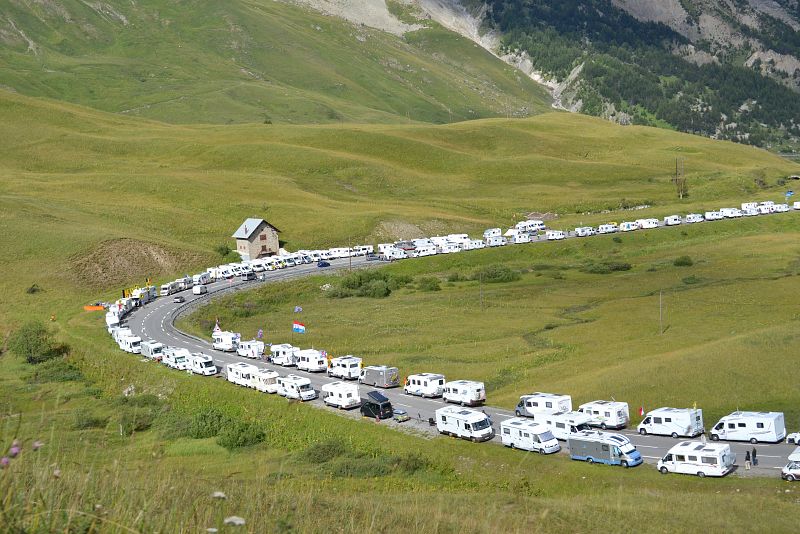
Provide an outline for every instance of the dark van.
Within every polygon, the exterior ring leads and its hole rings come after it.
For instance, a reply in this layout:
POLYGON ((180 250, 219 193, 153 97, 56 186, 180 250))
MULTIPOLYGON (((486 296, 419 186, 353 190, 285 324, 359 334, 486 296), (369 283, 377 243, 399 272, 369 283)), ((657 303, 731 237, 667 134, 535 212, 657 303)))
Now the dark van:
POLYGON ((362 403, 360 409, 361 413, 364 417, 384 419, 390 419, 393 415, 393 411, 392 406, 388 398, 378 391, 369 391, 366 397, 361 399, 362 403))

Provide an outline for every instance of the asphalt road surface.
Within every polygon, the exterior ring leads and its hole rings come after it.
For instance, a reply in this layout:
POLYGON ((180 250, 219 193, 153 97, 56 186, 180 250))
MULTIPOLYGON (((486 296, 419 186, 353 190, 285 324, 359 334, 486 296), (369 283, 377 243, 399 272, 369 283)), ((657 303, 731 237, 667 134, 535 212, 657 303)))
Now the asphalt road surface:
MULTIPOLYGON (((180 293, 187 301, 183 303, 174 303, 172 297, 162 297, 130 313, 126 318, 127 326, 144 340, 152 339, 172 347, 186 348, 191 352, 202 352, 212 356, 217 367, 224 373, 227 364, 242 361, 277 371, 282 375, 292 373, 310 377, 313 386, 318 392, 323 384, 337 380, 329 378, 325 373, 309 373, 239 356, 235 353, 215 351, 209 342, 184 333, 174 327, 174 321, 182 314, 191 312, 211 299, 226 293, 253 288, 260 284, 293 279, 325 271, 383 265, 383 262, 366 262, 363 257, 354 257, 351 264, 349 259, 332 260, 329 268, 321 269, 312 264, 265 273, 267 280, 262 282, 231 280, 220 281, 207 285, 208 293, 204 295, 193 295, 189 290, 180 293)), ((759 444, 755 446, 758 453, 758 465, 749 471, 744 470, 744 453, 753 448, 752 444, 731 442, 731 446, 737 457, 737 473, 741 475, 779 477, 781 468, 786 464, 788 456, 796 447, 785 443, 775 444, 759 444)), ((406 395, 401 388, 379 390, 389 398, 394 406, 404 408, 411 417, 426 421, 434 416, 435 410, 446 405, 441 399, 422 398, 406 395)), ((646 464, 639 468, 650 468, 674 445, 681 440, 668 437, 652 436, 641 436, 633 429, 625 429, 618 432, 627 436, 641 453, 646 464)), ((499 424, 505 419, 514 417, 513 409, 506 409, 488 405, 476 409, 483 410, 489 416, 495 430, 495 437, 488 443, 500 445, 499 424)), ((319 398, 309 402, 321 408, 335 410, 325 406, 319 398)), ((413 370, 401 370, 401 377, 411 374, 413 370)), ((360 386, 362 395, 371 388, 360 386)), ((710 428, 714 421, 705 421, 706 427, 710 428)), ((562 454, 566 453, 566 446, 562 442, 562 454)), ((302 345, 302 336, 298 336, 297 343, 302 345)), ((197 380, 210 379, 197 375, 197 380)), ((285 338, 274 342, 286 342, 285 338)), ((254 394, 265 394, 254 390, 254 394)), ((432 433, 436 429, 427 427, 432 433)), ((459 377, 447 377, 452 380, 459 377)))

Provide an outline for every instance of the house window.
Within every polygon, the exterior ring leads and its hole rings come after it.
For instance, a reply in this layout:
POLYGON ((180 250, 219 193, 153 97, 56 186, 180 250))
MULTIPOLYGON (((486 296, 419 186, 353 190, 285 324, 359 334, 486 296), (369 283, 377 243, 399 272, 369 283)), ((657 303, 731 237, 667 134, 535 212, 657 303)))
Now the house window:
POLYGON ((263 232, 259 237, 260 240, 262 241, 266 241, 267 237, 265 233, 264 235, 263 232))
POLYGON ((267 247, 266 245, 262 245, 261 250, 262 252, 266 252, 267 251, 267 247))

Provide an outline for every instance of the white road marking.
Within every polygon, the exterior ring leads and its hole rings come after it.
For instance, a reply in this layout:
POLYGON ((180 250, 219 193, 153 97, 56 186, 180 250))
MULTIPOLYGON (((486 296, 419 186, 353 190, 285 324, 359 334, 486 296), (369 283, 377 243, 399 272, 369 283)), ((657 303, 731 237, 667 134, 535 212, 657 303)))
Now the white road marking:
POLYGON ((649 445, 636 445, 637 448, 651 448, 655 449, 666 448, 664 447, 655 446, 649 445))
POLYGON ((662 457, 654 456, 656 457, 652 456, 642 455, 643 458, 652 459, 660 460, 661 458, 662 457))

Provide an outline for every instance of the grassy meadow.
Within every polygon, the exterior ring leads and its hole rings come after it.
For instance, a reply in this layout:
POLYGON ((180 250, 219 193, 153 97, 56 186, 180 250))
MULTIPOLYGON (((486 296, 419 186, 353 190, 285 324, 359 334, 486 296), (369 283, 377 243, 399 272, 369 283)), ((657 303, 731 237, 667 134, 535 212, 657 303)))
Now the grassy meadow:
MULTIPOLYGON (((533 530, 669 530, 684 528, 743 531, 769 520, 774 531, 791 530, 797 500, 778 479, 704 481, 661 476, 647 466, 633 471, 600 468, 445 439, 429 440, 235 388, 221 380, 186 376, 117 351, 104 331, 101 314, 82 312, 82 304, 115 297, 123 287, 152 275, 156 282, 220 262, 217 251, 245 216, 263 216, 282 230, 281 238, 291 249, 385 240, 508 225, 530 211, 557 214, 551 226, 566 227, 735 204, 744 198, 777 199, 785 188, 777 182, 798 167, 763 151, 658 130, 618 127, 586 117, 551 113, 524 120, 489 120, 449 125, 207 126, 172 125, 102 113, 77 106, 0 92, 0 269, 0 331, 4 339, 29 319, 41 319, 70 351, 65 363, 31 366, 6 349, 0 356, 0 444, 7 449, 14 438, 22 440, 22 453, 0 472, 0 522, 11 530, 106 532, 196 531, 221 525, 229 514, 246 518, 246 531, 317 531, 321 515, 334 530, 528 531, 533 530), (684 157, 691 196, 677 201, 669 177, 676 153, 684 157), (644 203, 653 205, 648 210, 599 212, 644 203), (213 491, 224 491, 228 499, 212 499, 213 491), (211 431, 208 420, 224 421, 211 431)), ((303 342, 417 369, 486 379, 493 402, 509 406, 522 389, 568 390, 579 400, 612 395, 633 405, 698 401, 712 418, 737 402, 786 410, 791 428, 797 427, 797 397, 786 378, 799 313, 792 300, 798 266, 798 218, 788 214, 608 238, 516 247, 398 263, 387 270, 415 278, 438 276, 442 291, 428 292, 409 286, 383 299, 327 299, 317 288, 336 277, 320 277, 236 296, 221 313, 228 328, 264 328, 271 338, 288 332, 292 306, 302 304, 309 332, 303 342), (472 273, 493 264, 519 271, 519 281, 483 285, 484 309, 472 273), (664 290, 665 333, 658 335, 657 291, 664 290), (609 262, 631 263, 631 270, 596 275, 609 262), (693 266, 675 267, 675 258, 690 255, 693 266)), ((214 307, 189 320, 195 330, 214 307)))

